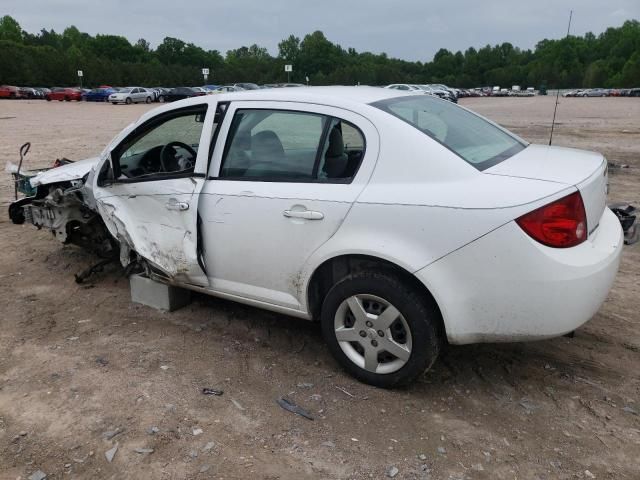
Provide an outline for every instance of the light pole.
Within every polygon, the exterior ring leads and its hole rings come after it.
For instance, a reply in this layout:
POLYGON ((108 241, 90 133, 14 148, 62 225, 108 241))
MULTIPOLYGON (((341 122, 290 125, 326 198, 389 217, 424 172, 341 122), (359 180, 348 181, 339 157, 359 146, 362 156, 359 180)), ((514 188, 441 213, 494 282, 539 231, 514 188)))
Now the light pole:
POLYGON ((287 74, 287 83, 290 83, 290 75, 292 71, 292 65, 290 64, 286 64, 285 67, 285 71, 287 74))

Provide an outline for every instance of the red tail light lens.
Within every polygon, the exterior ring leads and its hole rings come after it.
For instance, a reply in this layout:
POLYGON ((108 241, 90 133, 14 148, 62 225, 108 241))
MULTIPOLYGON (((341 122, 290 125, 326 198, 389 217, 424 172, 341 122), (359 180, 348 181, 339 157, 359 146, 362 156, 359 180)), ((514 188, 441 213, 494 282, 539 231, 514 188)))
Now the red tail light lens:
POLYGON ((519 226, 530 236, 537 241, 547 246, 558 248, 568 248, 578 245, 587 239, 587 221, 583 201, 578 191, 524 215, 516 220, 519 226))

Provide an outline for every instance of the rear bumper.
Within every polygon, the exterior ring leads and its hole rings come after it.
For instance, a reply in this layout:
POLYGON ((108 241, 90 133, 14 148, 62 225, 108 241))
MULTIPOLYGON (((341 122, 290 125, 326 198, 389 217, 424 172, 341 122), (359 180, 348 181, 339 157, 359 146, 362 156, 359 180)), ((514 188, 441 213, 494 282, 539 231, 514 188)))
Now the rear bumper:
POLYGON ((559 336, 574 330, 592 318, 604 301, 612 285, 618 270, 623 244, 623 235, 619 221, 609 209, 605 209, 599 226, 586 242, 570 249, 555 249, 541 245, 529 237, 513 222, 507 224, 417 272, 417 276, 431 291, 441 309, 449 342, 456 344, 534 340, 559 336))

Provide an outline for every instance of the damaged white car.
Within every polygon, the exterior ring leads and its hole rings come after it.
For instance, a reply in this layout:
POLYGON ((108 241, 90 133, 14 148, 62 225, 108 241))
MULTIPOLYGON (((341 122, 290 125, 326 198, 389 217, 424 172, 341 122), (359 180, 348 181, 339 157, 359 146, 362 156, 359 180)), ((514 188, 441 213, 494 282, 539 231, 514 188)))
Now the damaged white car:
POLYGON ((99 157, 50 170, 33 179, 37 194, 14 203, 9 210, 13 220, 51 229, 59 240, 86 245, 104 256, 118 255, 123 265, 137 264, 156 280, 319 322, 330 350, 343 367, 360 380, 385 387, 409 383, 431 366, 444 342, 457 344, 541 339, 570 333, 597 313, 612 284, 618 268, 623 241, 620 223, 606 206, 607 162, 600 154, 562 148, 531 145, 489 121, 465 109, 431 96, 417 96, 382 88, 322 87, 253 91, 202 97, 169 104, 147 113, 115 139, 99 157))

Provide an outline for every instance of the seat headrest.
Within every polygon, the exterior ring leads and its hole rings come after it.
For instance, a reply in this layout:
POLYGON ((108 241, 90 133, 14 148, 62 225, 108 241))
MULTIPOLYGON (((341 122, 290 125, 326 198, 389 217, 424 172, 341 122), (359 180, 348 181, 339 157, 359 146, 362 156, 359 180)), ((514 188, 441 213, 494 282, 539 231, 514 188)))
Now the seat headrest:
POLYGON ((323 169, 328 178, 340 178, 344 173, 348 163, 348 157, 344 151, 344 144, 342 134, 338 127, 334 127, 329 134, 329 143, 325 155, 325 159, 323 169))
POLYGON ((344 153, 344 143, 342 134, 338 128, 334 127, 331 131, 329 135, 329 143, 328 148, 326 153, 326 157, 338 157, 344 153))
POLYGON ((276 133, 270 130, 265 130, 253 135, 251 139, 251 144, 252 158, 253 162, 267 162, 281 159, 284 155, 284 148, 279 138, 276 133))

